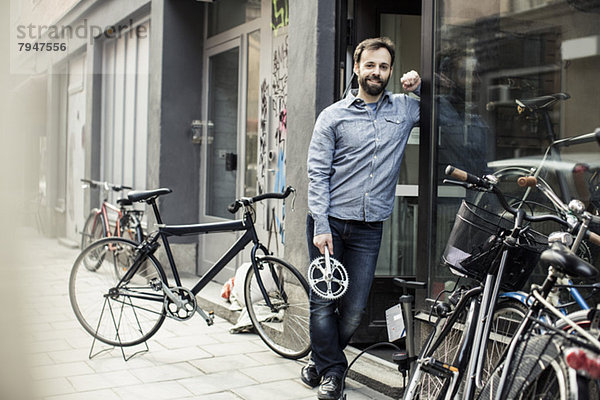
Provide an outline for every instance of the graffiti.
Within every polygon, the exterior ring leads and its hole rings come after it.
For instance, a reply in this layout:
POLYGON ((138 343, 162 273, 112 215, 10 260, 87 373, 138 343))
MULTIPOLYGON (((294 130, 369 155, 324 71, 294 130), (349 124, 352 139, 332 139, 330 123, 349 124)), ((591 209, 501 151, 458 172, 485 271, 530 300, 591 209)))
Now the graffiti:
POLYGON ((287 93, 288 71, 288 41, 286 36, 280 46, 275 49, 273 56, 272 91, 273 100, 272 104, 274 115, 278 118, 275 136, 278 143, 284 142, 287 135, 287 93))
POLYGON ((288 25, 289 23, 289 5, 288 0, 272 0, 272 4, 271 17, 272 17, 271 24, 271 28, 276 36, 279 29, 288 25))
MULTIPOLYGON (((287 117, 287 100, 288 78, 288 38, 286 35, 274 50, 273 55, 271 91, 272 95, 272 114, 276 119, 274 136, 277 149, 273 151, 273 155, 276 160, 274 186, 273 188, 275 192, 281 192, 285 190, 286 182, 285 170, 286 162, 287 117)), ((274 216, 281 243, 285 244, 285 230, 284 226, 285 216, 285 207, 283 204, 279 212, 275 212, 274 216)))
POLYGON ((266 80, 263 80, 261 87, 261 105, 259 127, 259 138, 258 161, 258 194, 265 193, 265 189, 267 185, 267 180, 268 152, 267 144, 268 130, 268 114, 269 102, 268 91, 269 87, 266 80))

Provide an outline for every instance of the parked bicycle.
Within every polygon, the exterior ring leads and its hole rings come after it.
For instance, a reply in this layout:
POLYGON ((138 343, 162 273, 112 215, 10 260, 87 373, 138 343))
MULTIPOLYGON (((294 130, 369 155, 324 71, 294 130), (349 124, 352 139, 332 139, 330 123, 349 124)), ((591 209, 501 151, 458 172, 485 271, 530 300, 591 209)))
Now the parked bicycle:
POLYGON ((499 295, 500 290, 516 290, 524 285, 536 264, 542 250, 547 247, 547 239, 532 229, 529 223, 552 221, 568 229, 579 229, 556 215, 533 215, 525 209, 512 207, 497 186, 495 176, 480 178, 448 166, 447 173, 460 181, 445 181, 471 189, 482 190, 495 195, 510 219, 463 202, 459 211, 444 254, 444 263, 456 273, 473 279, 479 285, 457 289, 450 295, 448 303, 439 303, 435 308, 437 321, 414 364, 409 384, 405 391, 405 399, 435 399, 440 398, 451 399, 458 394, 465 399, 472 399, 483 386, 497 361, 502 354, 527 310, 524 304, 509 305, 505 313, 499 295))
POLYGON ((131 190, 131 187, 123 185, 116 185, 102 181, 96 181, 88 179, 81 179, 85 186, 94 189, 100 189, 102 201, 100 208, 96 208, 92 209, 87 218, 83 227, 82 233, 81 248, 83 249, 93 242, 104 237, 124 237, 140 243, 143 239, 143 232, 141 221, 143 215, 143 211, 134 209, 131 201, 127 198, 121 198, 117 200, 117 205, 111 204, 108 200, 108 195, 110 191, 119 193, 125 190, 131 190))
POLYGON ((170 193, 170 189, 165 188, 153 190, 129 192, 128 197, 131 202, 145 202, 152 207, 159 229, 152 233, 140 244, 128 239, 112 237, 94 242, 79 255, 72 269, 69 282, 70 301, 77 319, 88 333, 101 342, 122 348, 144 343, 157 332, 167 317, 179 321, 187 320, 198 312, 209 326, 213 323, 213 314, 204 312, 198 305, 195 296, 238 254, 249 244, 253 243, 250 255, 251 266, 244 282, 244 297, 249 316, 257 333, 270 349, 284 357, 294 359, 306 356, 310 348, 308 325, 309 313, 308 285, 304 277, 290 264, 269 254, 268 250, 259 240, 254 223, 255 214, 253 204, 264 199, 284 199, 296 191, 290 186, 283 193, 268 193, 249 198, 242 198, 229 205, 228 210, 233 214, 243 207, 243 217, 237 220, 213 223, 181 225, 163 224, 157 203, 158 197, 170 193), (168 237, 217 233, 219 232, 244 232, 229 250, 190 289, 183 287, 169 243, 168 237), (155 255, 161 241, 164 248, 174 282, 170 283, 163 267, 155 255), (91 256, 98 261, 93 271, 85 265, 85 260, 91 256))
POLYGON ((533 399, 587 400, 600 398, 600 362, 600 346, 598 324, 599 308, 592 309, 583 316, 579 313, 565 315, 558 309, 552 305, 548 298, 559 278, 565 275, 590 279, 598 277, 598 271, 590 264, 578 257, 562 243, 556 242, 540 256, 540 263, 549 271, 542 286, 534 285, 531 291, 532 302, 529 311, 512 340, 504 360, 495 371, 479 396, 480 400, 533 399), (546 318, 549 314, 558 320, 555 324, 548 324, 546 318), (570 351, 574 346, 579 351, 573 355, 570 351))

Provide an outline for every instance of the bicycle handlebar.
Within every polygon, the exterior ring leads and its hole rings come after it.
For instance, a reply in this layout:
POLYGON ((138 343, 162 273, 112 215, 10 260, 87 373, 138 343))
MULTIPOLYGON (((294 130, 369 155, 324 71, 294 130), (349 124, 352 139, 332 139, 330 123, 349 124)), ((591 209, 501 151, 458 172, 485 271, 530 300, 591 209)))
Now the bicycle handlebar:
POLYGON ((241 198, 230 204, 226 209, 234 215, 242 206, 248 206, 259 201, 266 199, 284 199, 288 197, 292 193, 296 191, 292 186, 288 186, 283 193, 266 193, 249 198, 241 198))
POLYGON ((88 179, 81 179, 82 182, 86 183, 92 188, 97 188, 101 187, 105 189, 106 190, 112 190, 116 192, 119 192, 123 190, 132 190, 133 188, 129 186, 123 185, 116 185, 103 181, 96 181, 88 179))
MULTIPOLYGON (((462 182, 468 183, 470 185, 465 185, 466 188, 470 188, 474 187, 490 191, 495 194, 504 209, 516 217, 520 213, 525 221, 535 222, 552 221, 564 226, 568 226, 568 222, 555 215, 549 215, 551 214, 537 216, 529 215, 522 209, 517 209, 509 205, 504 195, 491 181, 486 178, 481 178, 452 166, 449 164, 446 168, 445 173, 462 182)), ((452 183, 452 181, 444 181, 447 183, 452 183)))

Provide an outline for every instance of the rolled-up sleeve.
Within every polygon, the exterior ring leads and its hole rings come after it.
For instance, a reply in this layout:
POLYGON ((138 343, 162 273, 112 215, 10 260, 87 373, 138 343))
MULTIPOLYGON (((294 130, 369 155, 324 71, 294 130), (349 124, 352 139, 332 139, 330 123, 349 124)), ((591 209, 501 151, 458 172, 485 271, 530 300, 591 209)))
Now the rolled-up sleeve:
POLYGON ((330 199, 330 180, 332 169, 332 165, 335 148, 335 134, 330 119, 327 115, 327 110, 321 113, 317 119, 308 151, 307 167, 309 180, 308 191, 308 204, 309 210, 315 222, 314 235, 331 233, 328 219, 330 199))

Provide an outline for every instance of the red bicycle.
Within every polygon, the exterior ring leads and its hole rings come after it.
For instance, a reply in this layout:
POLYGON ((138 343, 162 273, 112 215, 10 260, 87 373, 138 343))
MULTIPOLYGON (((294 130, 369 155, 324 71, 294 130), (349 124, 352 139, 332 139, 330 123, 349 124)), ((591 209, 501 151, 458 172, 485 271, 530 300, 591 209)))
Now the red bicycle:
POLYGON ((87 179, 80 179, 84 184, 84 188, 88 187, 92 189, 100 189, 103 200, 100 208, 96 208, 92 209, 84 225, 82 232, 81 248, 83 249, 97 240, 107 237, 124 237, 140 243, 144 240, 144 235, 141 222, 143 215, 143 211, 134 209, 131 202, 128 198, 121 198, 116 201, 117 205, 111 204, 108 200, 108 194, 110 190, 118 193, 124 190, 130 190, 133 188, 122 185, 116 185, 106 182, 87 179))

